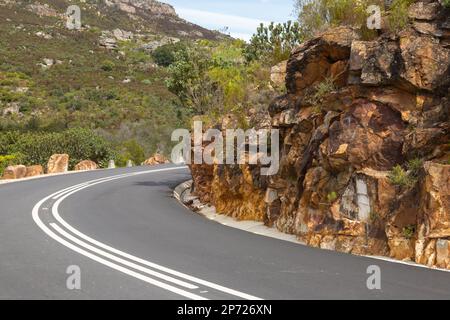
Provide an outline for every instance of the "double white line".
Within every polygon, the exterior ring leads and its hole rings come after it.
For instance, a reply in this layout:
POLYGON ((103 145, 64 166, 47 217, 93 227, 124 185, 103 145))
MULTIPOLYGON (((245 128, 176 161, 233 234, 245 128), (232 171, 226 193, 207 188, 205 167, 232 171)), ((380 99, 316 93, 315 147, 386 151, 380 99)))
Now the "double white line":
POLYGON ((67 223, 59 214, 58 209, 61 203, 67 198, 77 192, 96 185, 116 180, 139 175, 146 174, 184 169, 185 167, 158 169, 127 174, 118 175, 110 177, 93 180, 64 189, 52 194, 38 202, 34 207, 32 211, 32 216, 36 224, 50 237, 61 244, 82 255, 111 268, 161 288, 190 299, 199 300, 207 300, 207 298, 186 290, 196 290, 200 288, 197 285, 208 287, 235 297, 251 300, 260 300, 260 298, 176 271, 166 267, 156 264, 121 251, 98 241, 84 234, 67 223), (56 200, 51 208, 51 212, 53 216, 60 225, 53 223, 49 224, 50 228, 40 219, 39 214, 42 205, 50 200, 56 200), (160 279, 166 281, 161 283, 160 279), (172 286, 176 285, 180 287, 172 286))

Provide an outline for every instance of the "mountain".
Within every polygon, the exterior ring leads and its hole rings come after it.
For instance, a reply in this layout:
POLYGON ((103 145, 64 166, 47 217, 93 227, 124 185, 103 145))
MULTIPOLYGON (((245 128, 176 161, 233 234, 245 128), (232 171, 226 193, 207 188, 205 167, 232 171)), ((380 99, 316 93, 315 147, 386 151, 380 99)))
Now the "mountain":
POLYGON ((43 1, 20 1, 1 0, 0 3, 2 15, 18 22, 23 18, 24 22, 41 24, 34 18, 38 17, 40 21, 60 26, 66 20, 65 15, 67 8, 71 5, 78 5, 81 10, 82 24, 86 27, 96 27, 102 29, 114 29, 118 28, 133 32, 137 30, 144 34, 167 35, 184 38, 218 40, 225 36, 216 31, 212 31, 191 23, 179 17, 174 9, 171 5, 152 0, 84 0, 78 1, 57 0, 43 1))
POLYGON ((168 91, 164 83, 166 71, 155 64, 151 56, 152 50, 165 44, 194 41, 200 39, 216 41, 228 38, 218 32, 206 29, 181 19, 170 5, 151 0, 91 0, 70 1, 60 0, 38 1, 20 1, 0 0, 0 130, 34 130, 59 131, 74 127, 90 128, 112 140, 125 141, 135 139, 150 153, 158 149, 167 150, 171 131, 185 122, 185 111, 180 107, 176 97, 168 91), (70 5, 78 5, 81 11, 81 28, 72 30, 66 27, 67 18, 66 11, 70 5))

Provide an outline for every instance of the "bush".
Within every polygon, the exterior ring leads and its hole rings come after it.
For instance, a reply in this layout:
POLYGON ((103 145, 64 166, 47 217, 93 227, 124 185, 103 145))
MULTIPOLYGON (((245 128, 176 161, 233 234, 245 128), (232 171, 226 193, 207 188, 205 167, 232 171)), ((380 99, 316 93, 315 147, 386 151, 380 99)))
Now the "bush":
POLYGON ((325 97, 331 93, 336 90, 335 81, 332 77, 328 77, 323 81, 315 86, 313 89, 313 93, 308 96, 310 97, 307 97, 307 102, 309 103, 320 111, 321 110, 322 102, 325 97))
POLYGON ((414 234, 416 233, 416 229, 417 229, 415 225, 409 225, 405 227, 404 227, 402 231, 403 236, 407 239, 409 239, 413 238, 414 234))
POLYGON ((409 175, 415 178, 418 178, 420 171, 421 170, 423 166, 423 162, 422 160, 417 158, 409 161, 408 160, 407 167, 409 175))
POLYGON ((334 191, 332 192, 331 192, 327 195, 327 199, 328 203, 332 203, 337 200, 338 196, 336 192, 334 191))
POLYGON ((152 56, 156 64, 160 66, 167 67, 174 63, 175 61, 175 54, 179 51, 186 50, 186 45, 181 42, 177 42, 179 43, 169 44, 159 47, 152 52, 152 56))
POLYGON ((399 31, 403 29, 408 25, 409 21, 408 12, 408 8, 415 0, 395 0, 392 4, 389 15, 389 26, 392 31, 399 31))
POLYGON ((417 182, 419 178, 420 171, 423 165, 423 161, 420 159, 413 159, 408 162, 406 166, 407 166, 407 172, 399 165, 393 168, 389 174, 389 179, 392 184, 405 187, 410 187, 414 186, 417 182))
POLYGON ((143 148, 137 141, 133 140, 130 140, 124 143, 123 144, 122 149, 116 160, 118 166, 121 167, 126 166, 128 160, 131 160, 134 164, 139 165, 145 161, 145 151, 143 148))
POLYGON ((296 4, 295 4, 301 26, 301 32, 305 38, 311 38, 318 32, 323 31, 329 27, 333 26, 342 25, 356 26, 361 27, 366 26, 366 20, 368 16, 366 10, 370 4, 377 4, 377 1, 370 1, 344 0, 296 0, 296 4))
POLYGON ((409 186, 411 185, 411 181, 406 171, 399 165, 397 165, 390 172, 388 177, 391 183, 391 184, 399 186, 409 186))
POLYGON ((31 132, 27 133, 9 132, 0 133, 0 142, 6 143, 0 148, 1 154, 23 154, 23 164, 28 165, 32 165, 39 164, 45 167, 51 155, 65 153, 69 154, 70 160, 69 166, 72 168, 79 162, 83 160, 92 160, 104 167, 110 159, 115 159, 116 155, 112 146, 104 139, 90 130, 84 129, 71 129, 61 132, 53 132, 49 133, 39 132, 35 133, 31 132))
MULTIPOLYGON (((296 0, 296 9, 299 18, 302 36, 306 38, 310 38, 332 26, 345 25, 359 28, 361 34, 364 38, 368 39, 376 36, 376 31, 367 29, 367 19, 369 15, 366 11, 370 5, 377 5, 384 9, 384 1, 376 0, 366 1, 368 0, 296 0)), ((388 23, 391 30, 397 32, 405 28, 409 24, 408 8, 415 0, 394 0, 388 11, 388 23)), ((444 0, 444 4, 450 5, 450 0, 444 0)))
POLYGON ((115 67, 115 66, 114 62, 113 62, 109 60, 105 60, 102 64, 101 69, 104 71, 108 72, 112 71, 115 67))
POLYGON ((443 0, 443 3, 444 7, 450 8, 450 0, 443 0))
POLYGON ((189 108, 196 114, 204 115, 210 107, 211 102, 210 95, 210 79, 207 78, 207 72, 212 66, 212 58, 210 49, 200 45, 196 45, 175 53, 175 62, 168 67, 169 76, 166 80, 166 85, 170 91, 179 97, 184 106, 189 108))
MULTIPOLYGON (((177 52, 175 56, 175 62, 167 68, 168 76, 166 80, 166 84, 171 92, 178 96, 183 106, 193 114, 202 116, 202 120, 211 124, 216 123, 226 114, 233 114, 242 121, 242 125, 246 124, 246 111, 251 108, 254 110, 263 104, 265 109, 273 97, 269 94, 264 94, 265 90, 269 90, 270 68, 264 66, 262 62, 256 61, 246 63, 243 51, 245 47, 245 42, 234 40, 236 41, 225 41, 221 43, 209 43, 205 41, 200 41, 190 46, 184 51, 177 52)), ((272 87, 271 92, 275 93, 272 87)))
POLYGON ((245 47, 244 54, 247 62, 264 59, 269 64, 273 65, 288 59, 292 49, 300 44, 303 38, 301 32, 300 23, 289 21, 283 24, 274 24, 273 22, 266 27, 263 23, 257 28, 257 32, 252 37, 249 44, 245 47))

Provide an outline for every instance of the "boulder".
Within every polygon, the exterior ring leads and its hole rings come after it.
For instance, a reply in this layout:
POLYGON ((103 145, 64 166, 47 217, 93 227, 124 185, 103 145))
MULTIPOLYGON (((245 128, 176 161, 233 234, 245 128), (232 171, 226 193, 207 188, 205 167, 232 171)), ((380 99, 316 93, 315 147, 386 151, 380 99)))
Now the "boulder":
POLYGON ((42 166, 40 165, 35 165, 31 166, 28 166, 26 169, 26 177, 30 177, 42 175, 44 174, 44 170, 42 166))
POLYGON ((406 32, 400 36, 400 51, 403 62, 403 71, 400 71, 400 76, 410 84, 420 90, 427 90, 429 91, 436 90, 440 87, 449 84, 450 80, 448 75, 450 62, 450 50, 441 46, 439 40, 432 37, 423 36, 419 36, 411 32, 406 32))
POLYGON ((331 76, 331 72, 335 69, 331 67, 337 62, 344 60, 348 60, 351 50, 352 42, 359 39, 358 34, 353 29, 346 27, 338 27, 330 30, 318 37, 304 43, 293 51, 287 65, 287 71, 286 82, 288 93, 292 94, 301 95, 304 90, 321 82, 326 78, 331 76))
POLYGON ((8 180, 13 179, 20 179, 25 177, 27 172, 27 170, 26 166, 22 165, 12 165, 14 166, 9 166, 4 170, 3 174, 2 179, 8 180))
POLYGON ((132 39, 133 39, 134 35, 132 32, 127 31, 117 28, 118 29, 114 29, 112 33, 115 38, 119 41, 128 41, 132 39))
POLYGON ((414 3, 409 7, 408 14, 410 18, 414 19, 431 21, 437 18, 441 8, 440 4, 437 2, 432 2, 430 3, 419 1, 415 3, 414 3))
POLYGON ((50 158, 47 165, 47 172, 48 174, 59 173, 63 173, 68 171, 69 161, 69 156, 66 154, 55 154, 50 157, 50 158))
POLYGON ((86 160, 79 162, 74 168, 75 171, 83 171, 94 170, 98 169, 98 165, 94 162, 90 160, 86 160))
POLYGON ((166 164, 171 162, 163 155, 158 153, 155 154, 155 155, 146 160, 143 164, 146 165, 152 166, 162 164, 166 164))
POLYGON ((9 102, 11 103, 7 103, 5 108, 2 110, 2 114, 4 117, 10 115, 20 115, 20 104, 16 102, 9 102))

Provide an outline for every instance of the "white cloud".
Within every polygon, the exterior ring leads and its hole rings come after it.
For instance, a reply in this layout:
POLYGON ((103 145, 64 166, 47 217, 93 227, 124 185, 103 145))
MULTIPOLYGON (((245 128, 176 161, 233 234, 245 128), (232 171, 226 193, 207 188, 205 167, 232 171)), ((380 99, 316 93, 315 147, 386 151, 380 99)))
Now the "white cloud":
MULTIPOLYGON (((182 8, 176 8, 179 15, 183 18, 189 21, 211 29, 221 29, 228 26, 231 36, 238 38, 249 40, 256 31, 257 27, 262 23, 268 24, 269 22, 240 16, 224 14, 192 9, 182 8)), ((270 0, 261 0, 265 2, 270 0)))

